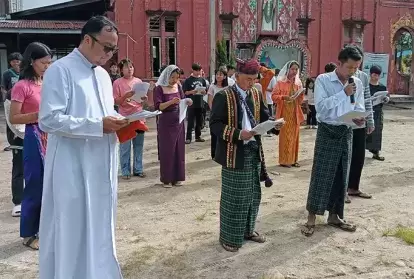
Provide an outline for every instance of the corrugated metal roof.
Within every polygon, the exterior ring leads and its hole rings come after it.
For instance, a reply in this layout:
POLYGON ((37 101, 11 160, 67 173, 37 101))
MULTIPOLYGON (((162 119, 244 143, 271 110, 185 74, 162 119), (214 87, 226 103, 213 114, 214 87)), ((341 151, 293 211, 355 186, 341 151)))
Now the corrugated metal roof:
POLYGON ((47 20, 12 20, 0 19, 0 29, 31 29, 54 30, 81 30, 86 22, 84 21, 69 21, 47 20))

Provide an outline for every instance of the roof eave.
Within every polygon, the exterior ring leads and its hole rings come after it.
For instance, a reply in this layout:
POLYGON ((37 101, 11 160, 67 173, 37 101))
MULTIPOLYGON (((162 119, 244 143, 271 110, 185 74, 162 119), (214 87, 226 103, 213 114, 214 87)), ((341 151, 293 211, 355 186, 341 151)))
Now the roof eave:
POLYGON ((0 33, 5 33, 26 34, 77 34, 81 35, 81 30, 73 29, 46 29, 26 28, 0 28, 0 33))

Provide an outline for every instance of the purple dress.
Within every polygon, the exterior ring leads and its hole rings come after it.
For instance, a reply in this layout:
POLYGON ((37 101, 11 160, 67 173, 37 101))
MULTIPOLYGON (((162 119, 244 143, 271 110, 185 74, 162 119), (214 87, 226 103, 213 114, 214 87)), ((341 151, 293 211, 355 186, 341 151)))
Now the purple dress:
MULTIPOLYGON (((157 126, 158 133, 157 137, 158 141, 158 146, 160 165, 160 181, 166 184, 185 181, 185 131, 184 120, 179 124, 179 105, 175 104, 170 106, 163 110, 161 116, 159 114, 157 126)), ((154 93, 154 99, 155 109, 159 110, 160 104, 169 101, 176 97, 183 99, 186 97, 179 86, 179 92, 165 95, 161 86, 156 86, 154 93)))

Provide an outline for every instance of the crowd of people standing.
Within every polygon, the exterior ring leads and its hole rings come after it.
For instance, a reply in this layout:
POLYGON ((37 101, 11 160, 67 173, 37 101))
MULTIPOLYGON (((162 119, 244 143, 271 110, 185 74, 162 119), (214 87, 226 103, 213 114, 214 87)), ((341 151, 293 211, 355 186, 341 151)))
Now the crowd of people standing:
MULTIPOLYGON (((338 54, 338 65, 331 63, 326 66, 326 72, 316 78, 308 78, 303 86, 300 73, 301 65, 296 61, 288 61, 281 70, 273 71, 255 60, 237 61, 237 67, 220 65, 210 83, 204 76, 201 65, 194 62, 191 75, 181 84, 182 71, 176 64, 164 67, 153 90, 155 108, 163 113, 157 117, 157 141, 160 165, 160 180, 166 189, 181 185, 185 180, 185 144, 191 144, 195 133, 194 142, 204 143, 201 132, 206 122, 206 110, 210 110, 211 159, 221 165, 220 244, 228 252, 237 252, 245 241, 266 242, 265 236, 256 231, 255 225, 261 201, 261 181, 271 186, 265 163, 261 136, 252 131, 255 126, 266 121, 283 118, 285 122, 276 122, 267 135, 279 134, 279 165, 286 168, 299 167, 299 146, 300 128, 305 119, 303 111, 307 112, 307 128, 317 128, 314 158, 307 203, 308 220, 301 230, 304 235, 311 236, 315 231, 315 217, 329 211, 328 224, 341 230, 353 232, 357 228, 344 220, 344 205, 350 197, 371 198, 369 194, 360 191, 359 186, 366 148, 373 154, 373 158, 381 161, 385 158, 380 156, 383 122, 382 103, 372 108, 371 95, 387 89, 379 83, 381 68, 374 65, 370 70, 370 76, 359 70, 363 59, 363 52, 355 46, 347 46, 338 54), (351 111, 368 112, 366 117, 357 118, 350 124, 341 120, 339 116, 351 111), (184 101, 188 107, 187 128, 180 118, 179 103, 184 101)), ((106 17, 98 16, 90 19, 82 29, 82 42, 70 54, 52 64, 52 52, 46 45, 36 42, 29 44, 23 55, 14 52, 9 58, 10 69, 2 75, 2 98, 9 100, 10 109, 6 111, 8 141, 13 152, 12 188, 13 216, 20 216, 20 235, 25 246, 40 251, 40 278, 122 278, 115 251, 114 237, 118 178, 117 132, 131 124, 125 116, 142 111, 147 98, 133 99, 135 84, 142 82, 134 73, 134 64, 128 58, 111 65, 109 74, 103 67, 117 51, 118 28, 106 17)), ((143 165, 143 151, 146 123, 142 120, 132 139, 121 143, 119 150, 120 154, 122 177, 129 180, 132 176, 145 177, 143 165)))

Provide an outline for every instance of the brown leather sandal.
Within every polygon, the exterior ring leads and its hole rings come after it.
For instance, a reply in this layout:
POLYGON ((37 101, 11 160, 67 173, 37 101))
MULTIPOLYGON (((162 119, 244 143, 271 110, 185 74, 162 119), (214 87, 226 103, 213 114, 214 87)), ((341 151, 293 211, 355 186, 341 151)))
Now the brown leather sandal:
POLYGON ((245 240, 254 241, 252 242, 262 243, 266 242, 266 240, 265 236, 260 235, 258 232, 254 231, 250 236, 244 236, 245 240))
POLYGON ((228 245, 222 242, 221 241, 221 245, 226 251, 236 253, 234 252, 238 252, 239 248, 237 247, 233 247, 235 246, 228 245))

